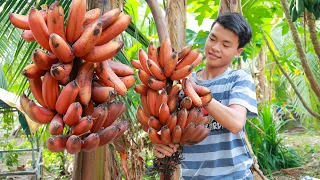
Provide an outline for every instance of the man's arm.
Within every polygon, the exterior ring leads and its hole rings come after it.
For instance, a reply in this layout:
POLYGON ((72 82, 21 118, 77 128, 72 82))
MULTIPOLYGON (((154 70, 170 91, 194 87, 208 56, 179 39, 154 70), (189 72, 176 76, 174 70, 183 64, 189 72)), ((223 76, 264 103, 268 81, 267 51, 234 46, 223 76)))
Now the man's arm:
MULTIPOLYGON (((219 123, 225 128, 229 130, 229 131, 233 133, 237 133, 241 131, 245 124, 246 119, 248 111, 252 114, 256 114, 256 104, 255 91, 254 87, 253 80, 250 74, 246 73, 241 75, 241 76, 233 86, 230 92, 229 102, 229 106, 225 106, 213 98, 209 104, 204 108, 208 113, 210 115, 219 123)), ((193 80, 192 75, 189 75, 189 78, 193 80)))
POLYGON ((212 99, 208 105, 203 108, 208 112, 209 116, 210 115, 219 123, 225 128, 229 130, 231 132, 235 134, 241 131, 244 126, 246 119, 247 109, 241 105, 233 104, 228 107, 220 103, 214 99, 212 99))

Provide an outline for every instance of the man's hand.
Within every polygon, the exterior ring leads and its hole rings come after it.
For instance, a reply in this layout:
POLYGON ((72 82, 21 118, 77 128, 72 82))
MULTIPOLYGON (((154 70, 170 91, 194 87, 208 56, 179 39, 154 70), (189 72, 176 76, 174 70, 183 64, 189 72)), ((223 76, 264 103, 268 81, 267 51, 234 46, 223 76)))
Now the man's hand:
POLYGON ((179 146, 179 144, 172 144, 172 143, 168 145, 158 144, 154 144, 154 150, 153 150, 155 154, 158 158, 164 158, 165 156, 169 156, 169 157, 176 152, 179 146))

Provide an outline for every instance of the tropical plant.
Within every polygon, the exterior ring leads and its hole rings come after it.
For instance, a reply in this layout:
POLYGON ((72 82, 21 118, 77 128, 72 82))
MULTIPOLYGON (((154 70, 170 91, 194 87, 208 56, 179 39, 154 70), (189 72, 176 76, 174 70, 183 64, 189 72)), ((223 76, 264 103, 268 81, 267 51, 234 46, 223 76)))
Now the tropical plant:
MULTIPOLYGON (((290 34, 284 32, 283 30, 285 28, 281 20, 273 29, 271 35, 272 40, 275 47, 278 53, 279 61, 282 66, 289 76, 295 83, 298 91, 302 96, 306 104, 310 107, 316 112, 320 112, 319 107, 315 105, 320 103, 319 102, 312 90, 306 79, 305 75, 302 71, 302 68, 297 54, 294 48, 294 43, 290 34)), ((317 132, 318 123, 315 117, 312 116, 306 111, 304 106, 297 96, 289 86, 286 77, 276 68, 277 70, 275 74, 277 77, 274 82, 279 82, 275 90, 277 99, 275 99, 275 103, 280 105, 283 104, 285 106, 291 105, 293 107, 292 111, 307 128, 313 127, 317 132)), ((307 58, 311 68, 312 73, 314 74, 319 83, 320 74, 317 68, 320 68, 320 64, 318 63, 316 55, 313 53, 313 49, 309 39, 304 39, 308 41, 305 45, 304 49, 308 58, 307 58)), ((302 25, 298 25, 298 29, 301 29, 301 36, 304 32, 302 25)), ((306 36, 310 33, 306 32, 306 36)))
MULTIPOLYGON (((14 139, 10 138, 10 136, 12 132, 15 128, 14 118, 14 109, 6 106, 8 105, 2 103, 2 107, 0 107, 0 131, 2 135, 0 138, 0 149, 9 151, 15 149, 17 145, 17 141, 14 139)), ((13 169, 13 166, 17 166, 18 164, 18 156, 22 153, 16 152, 9 152, 5 153, 0 153, 3 158, 1 158, 2 163, 6 164, 9 170, 13 169)))
MULTIPOLYGON (((312 43, 312 47, 311 52, 314 51, 318 57, 318 61, 315 61, 315 63, 312 63, 312 58, 310 60, 308 55, 306 51, 307 46, 305 44, 305 49, 303 49, 303 44, 301 39, 299 36, 299 28, 296 24, 291 21, 291 16, 289 12, 288 2, 285 0, 281 0, 281 4, 285 15, 285 18, 289 26, 289 27, 297 54, 298 59, 301 63, 301 66, 305 75, 307 82, 318 101, 320 100, 320 87, 319 82, 317 79, 317 74, 319 73, 315 73, 311 65, 311 64, 315 65, 315 67, 319 67, 319 58, 318 53, 320 56, 319 48, 319 44, 317 38, 316 32, 315 19, 312 14, 306 11, 308 28, 310 35, 310 39, 312 43)), ((297 86, 289 75, 285 70, 281 63, 281 61, 273 48, 267 38, 264 31, 261 28, 260 30, 272 56, 279 68, 286 78, 306 110, 314 117, 319 120, 320 116, 319 112, 317 112, 317 108, 315 109, 311 106, 309 106, 297 88, 297 86)), ((306 38, 305 39, 305 43, 307 43, 306 38)))
MULTIPOLYGON (((13 152, 8 152, 3 154, 4 157, 1 158, 1 162, 5 164, 7 167, 9 171, 15 169, 13 168, 19 165, 18 157, 23 153, 19 152, 15 152, 11 151, 13 152)), ((10 141, 6 140, 1 140, 1 147, 0 145, 1 150, 6 150, 8 151, 13 150, 17 147, 17 143, 15 139, 11 139, 10 141)))
POLYGON ((296 151, 289 147, 287 147, 283 144, 282 139, 279 135, 279 130, 286 122, 282 122, 276 123, 275 121, 273 109, 272 105, 267 104, 260 107, 259 113, 258 117, 254 119, 249 119, 263 131, 261 132, 249 124, 246 125, 246 131, 250 140, 253 150, 258 159, 259 165, 260 167, 266 175, 272 175, 272 172, 281 169, 293 167, 297 167, 301 165, 301 158, 296 152, 296 151))

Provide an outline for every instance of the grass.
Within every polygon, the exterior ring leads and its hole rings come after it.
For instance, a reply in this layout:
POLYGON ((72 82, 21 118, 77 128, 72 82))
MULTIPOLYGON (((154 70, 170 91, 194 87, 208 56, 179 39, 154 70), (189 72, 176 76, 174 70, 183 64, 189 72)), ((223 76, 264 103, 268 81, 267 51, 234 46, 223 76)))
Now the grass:
POLYGON ((292 148, 285 146, 283 140, 279 135, 279 130, 283 123, 277 123, 274 119, 273 108, 269 105, 263 105, 259 111, 258 117, 250 120, 264 132, 264 134, 259 133, 253 126, 249 125, 246 126, 246 130, 255 155, 257 156, 260 168, 264 173, 264 174, 270 178, 274 178, 272 172, 288 168, 296 167, 300 166, 301 158, 299 154, 292 148))
POLYGON ((286 180, 291 179, 300 179, 306 176, 308 176, 316 178, 320 178, 320 135, 315 135, 314 131, 300 132, 295 132, 293 130, 288 132, 279 134, 279 135, 283 140, 284 145, 293 149, 297 151, 297 152, 302 158, 302 162, 301 166, 294 168, 290 168, 274 172, 273 173, 273 179, 282 179, 286 180))

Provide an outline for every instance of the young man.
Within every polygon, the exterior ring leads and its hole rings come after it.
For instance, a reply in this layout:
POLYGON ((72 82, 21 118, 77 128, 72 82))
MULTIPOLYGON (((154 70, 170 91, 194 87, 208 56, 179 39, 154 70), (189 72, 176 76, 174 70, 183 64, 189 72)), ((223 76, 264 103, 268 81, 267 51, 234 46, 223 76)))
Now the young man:
MULTIPOLYGON (((210 135, 204 140, 196 145, 183 147, 183 155, 184 159, 181 165, 182 173, 182 178, 186 180, 196 180, 208 179, 212 180, 219 179, 253 179, 250 169, 249 169, 253 162, 244 141, 244 127, 246 118, 256 116, 257 112, 256 94, 252 77, 246 70, 231 70, 229 66, 233 59, 239 57, 243 50, 243 48, 250 40, 252 36, 251 27, 242 15, 235 13, 225 13, 217 18, 212 25, 211 30, 205 45, 206 65, 204 69, 192 73, 192 80, 201 85, 210 88, 213 98, 211 102, 204 108, 204 113, 208 114, 212 122, 209 126, 211 129, 210 135)), ((170 145, 168 146, 155 144, 154 147, 154 152, 158 158, 162 158, 166 156, 171 156, 176 150, 179 145, 170 145)))

